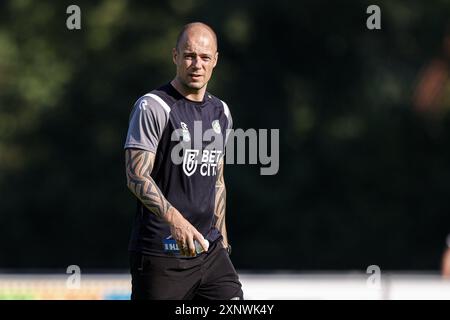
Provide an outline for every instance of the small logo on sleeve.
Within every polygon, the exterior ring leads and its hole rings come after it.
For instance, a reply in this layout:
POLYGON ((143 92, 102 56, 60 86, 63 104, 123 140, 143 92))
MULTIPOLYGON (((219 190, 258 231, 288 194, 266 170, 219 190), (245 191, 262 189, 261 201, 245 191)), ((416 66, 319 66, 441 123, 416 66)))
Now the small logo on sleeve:
POLYGON ((146 110, 147 102, 146 100, 142 100, 139 105, 139 108, 144 111, 146 110))

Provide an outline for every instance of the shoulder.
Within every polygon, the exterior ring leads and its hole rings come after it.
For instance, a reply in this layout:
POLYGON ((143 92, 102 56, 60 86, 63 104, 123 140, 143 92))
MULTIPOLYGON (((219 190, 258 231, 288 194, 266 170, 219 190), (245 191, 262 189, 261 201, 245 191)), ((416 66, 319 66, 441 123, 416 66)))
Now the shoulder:
POLYGON ((134 104, 133 108, 133 112, 140 111, 140 112, 159 113, 165 113, 169 114, 171 110, 172 102, 167 96, 165 96, 164 92, 158 89, 156 89, 145 94, 138 98, 134 104))
POLYGON ((205 92, 209 100, 210 98, 210 103, 215 107, 223 111, 225 115, 229 118, 231 117, 231 114, 230 109, 227 103, 219 98, 208 92, 205 92))
POLYGON ((158 95, 152 91, 143 95, 136 100, 131 111, 129 119, 130 123, 144 123, 148 124, 153 123, 157 123, 161 125, 167 124, 168 120, 169 121, 171 109, 169 105, 158 95))
POLYGON ((172 109, 171 108, 179 99, 179 94, 175 92, 173 87, 168 83, 154 90, 146 95, 151 97, 158 102, 168 109, 172 109))
POLYGON ((143 104, 144 107, 148 105, 156 109, 163 108, 166 112, 170 112, 173 106, 180 98, 179 94, 175 92, 172 86, 168 83, 157 88, 147 93, 142 96, 136 101, 135 105, 143 104))

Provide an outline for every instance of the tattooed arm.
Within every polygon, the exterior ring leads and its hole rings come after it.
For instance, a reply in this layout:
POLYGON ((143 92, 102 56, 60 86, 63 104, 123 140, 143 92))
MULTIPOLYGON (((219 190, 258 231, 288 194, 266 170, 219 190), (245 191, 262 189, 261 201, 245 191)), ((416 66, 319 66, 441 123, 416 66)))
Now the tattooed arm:
POLYGON ((126 162, 127 184, 128 187, 139 200, 153 213, 160 218, 164 218, 171 207, 170 203, 166 199, 150 175, 153 168, 155 157, 153 153, 147 151, 136 149, 126 149, 126 162))
POLYGON ((155 159, 155 155, 148 151, 137 149, 126 149, 125 154, 126 164, 127 186, 131 191, 152 213, 161 218, 169 224, 172 236, 178 243, 181 255, 188 255, 195 256, 195 251, 194 240, 198 240, 206 252, 207 249, 203 236, 182 216, 180 212, 169 203, 151 176, 152 171, 155 159))
POLYGON ((228 240, 226 228, 225 218, 226 202, 226 190, 223 173, 224 169, 224 161, 222 157, 218 164, 218 171, 216 183, 215 208, 215 214, 216 222, 215 227, 222 233, 223 239, 222 243, 225 248, 229 249, 229 245, 228 240))

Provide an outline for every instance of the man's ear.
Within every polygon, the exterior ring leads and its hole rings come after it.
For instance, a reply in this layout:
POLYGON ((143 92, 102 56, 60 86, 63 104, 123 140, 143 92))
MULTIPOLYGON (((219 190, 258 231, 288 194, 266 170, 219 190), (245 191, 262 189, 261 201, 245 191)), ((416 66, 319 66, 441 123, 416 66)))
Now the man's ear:
POLYGON ((219 53, 218 50, 215 54, 214 61, 215 59, 214 66, 215 67, 217 65, 219 53))
POLYGON ((177 64, 177 61, 176 63, 178 53, 176 48, 173 48, 172 51, 173 60, 174 64, 177 64))

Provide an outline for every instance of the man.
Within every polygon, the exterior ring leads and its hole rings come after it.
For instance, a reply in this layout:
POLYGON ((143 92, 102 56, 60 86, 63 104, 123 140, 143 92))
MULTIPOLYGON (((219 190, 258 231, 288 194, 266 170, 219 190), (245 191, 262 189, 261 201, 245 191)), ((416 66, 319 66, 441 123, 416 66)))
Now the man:
POLYGON ((226 103, 207 92, 206 88, 218 59, 217 40, 214 30, 202 23, 189 23, 179 34, 176 45, 172 53, 176 69, 176 77, 169 83, 141 97, 135 104, 131 113, 125 146, 127 185, 137 198, 137 210, 129 246, 132 281, 132 299, 243 299, 240 280, 229 258, 230 248, 228 242, 225 223, 225 186, 223 176, 224 161, 223 156, 227 130, 232 128, 232 119, 226 103), (214 148, 210 149, 211 143, 202 139, 210 132, 216 134, 214 148), (199 124, 201 128, 200 141, 198 132, 199 124))

